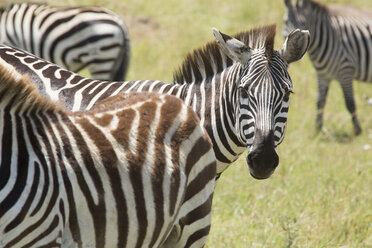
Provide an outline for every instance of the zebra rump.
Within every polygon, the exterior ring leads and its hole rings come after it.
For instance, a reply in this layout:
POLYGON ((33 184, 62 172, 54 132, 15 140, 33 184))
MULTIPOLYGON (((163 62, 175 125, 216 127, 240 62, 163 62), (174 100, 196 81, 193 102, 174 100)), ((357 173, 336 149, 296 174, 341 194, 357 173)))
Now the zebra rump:
POLYGON ((92 78, 104 80, 124 80, 129 65, 130 49, 130 44, 128 32, 121 18, 111 11, 101 7, 54 7, 29 3, 15 3, 5 6, 0 9, 0 43, 11 45, 26 50, 37 56, 57 64, 71 71, 77 72, 85 68, 89 70, 92 78))

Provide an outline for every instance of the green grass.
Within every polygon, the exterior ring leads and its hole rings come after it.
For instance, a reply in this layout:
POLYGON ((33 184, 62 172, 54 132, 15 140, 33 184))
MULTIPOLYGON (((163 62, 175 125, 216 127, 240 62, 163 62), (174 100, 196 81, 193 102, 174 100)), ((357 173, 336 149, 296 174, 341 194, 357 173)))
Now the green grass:
MULTIPOLYGON (((318 134, 314 130, 315 102, 317 93, 315 72, 307 56, 300 62, 289 67, 296 94, 292 96, 286 138, 278 149, 280 164, 273 176, 269 180, 258 181, 250 177, 244 155, 223 174, 217 186, 214 199, 212 228, 207 247, 341 247, 345 248, 364 247, 372 247, 372 148, 365 150, 366 145, 372 146, 372 107, 365 103, 364 96, 372 96, 372 84, 355 83, 355 94, 360 122, 363 128, 363 134, 357 137, 353 137, 350 116, 346 110, 339 84, 332 82, 325 111, 324 131, 318 134)), ((127 80, 150 79, 171 80, 174 69, 180 65, 186 53, 212 39, 211 27, 217 27, 222 31, 230 34, 261 25, 277 23, 276 49, 281 48, 283 41, 281 32, 284 9, 283 0, 238 0, 234 1, 210 0, 121 0, 66 0, 62 1, 48 1, 52 4, 90 5, 94 4, 107 7, 121 15, 127 24, 131 35, 132 49, 131 63, 127 80)), ((372 1, 360 0, 339 0, 334 2, 351 4, 357 7, 366 7, 372 9, 372 1)))

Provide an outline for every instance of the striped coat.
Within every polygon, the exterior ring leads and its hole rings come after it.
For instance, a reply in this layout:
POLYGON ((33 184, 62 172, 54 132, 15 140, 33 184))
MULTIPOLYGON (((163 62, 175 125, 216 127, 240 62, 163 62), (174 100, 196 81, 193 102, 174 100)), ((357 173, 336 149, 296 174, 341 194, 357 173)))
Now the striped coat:
POLYGON ((0 42, 26 50, 37 56, 57 64, 71 71, 77 72, 85 68, 89 70, 93 78, 105 80, 124 80, 129 63, 130 51, 130 44, 128 32, 122 20, 114 13, 104 8, 98 7, 54 7, 29 3, 15 3, 0 8, 0 42))
POLYGON ((118 95, 107 99, 87 112, 70 113, 49 100, 42 98, 26 76, 16 80, 5 68, 0 67, 0 152, 0 247, 158 247, 162 244, 166 247, 202 247, 209 232, 210 226, 212 197, 215 185, 216 163, 210 140, 201 126, 198 118, 192 110, 175 97, 150 93, 118 95))
POLYGON ((309 48, 309 56, 317 73, 318 83, 317 113, 316 124, 318 130, 322 129, 323 121, 323 114, 329 87, 331 80, 337 80, 341 86, 347 108, 351 115, 355 134, 360 134, 362 130, 357 115, 353 89, 353 80, 358 80, 372 83, 372 13, 365 10, 359 10, 349 6, 335 5, 331 4, 327 5, 310 0, 298 0, 296 5, 292 5, 290 0, 285 1, 287 11, 284 17, 284 36, 292 30, 296 28, 305 28, 309 30, 312 37, 309 48))
POLYGON ((288 64, 299 60, 306 52, 309 41, 308 31, 295 30, 287 39, 282 48, 278 51, 274 50, 275 24, 238 33, 234 38, 213 29, 217 41, 211 42, 189 53, 181 67, 175 74, 176 83, 170 84, 155 80, 144 80, 124 82, 112 82, 87 79, 34 56, 6 46, 0 46, 0 63, 14 71, 14 75, 29 74, 42 93, 54 100, 62 102, 65 107, 74 111, 81 109, 89 109, 97 103, 110 96, 123 92, 144 92, 148 91, 174 95, 184 100, 198 115, 212 142, 217 161, 217 173, 221 173, 246 150, 251 154, 247 156, 247 162, 251 175, 258 179, 266 179, 272 174, 279 163, 279 158, 276 152, 276 147, 282 142, 285 134, 290 95, 292 91, 292 82, 288 72, 288 64), (256 149, 260 147, 265 149, 256 149))

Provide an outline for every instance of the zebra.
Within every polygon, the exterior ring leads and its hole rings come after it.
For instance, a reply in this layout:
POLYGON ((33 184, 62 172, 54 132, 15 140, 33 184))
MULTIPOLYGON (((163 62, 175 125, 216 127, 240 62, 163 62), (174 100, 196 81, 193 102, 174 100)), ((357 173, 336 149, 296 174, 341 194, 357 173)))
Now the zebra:
POLYGON ((195 112, 175 96, 141 93, 119 94, 103 101, 90 110, 73 113, 42 96, 27 76, 16 78, 6 67, 0 66, 0 149, 0 248, 17 247, 203 247, 209 232, 211 219, 211 207, 216 175, 216 162, 211 142, 195 112))
POLYGON ((275 150, 282 141, 284 137, 289 106, 289 97, 292 91, 292 82, 287 70, 288 64, 299 60, 306 52, 309 41, 309 35, 307 31, 295 30, 287 38, 282 48, 278 51, 273 49, 276 25, 268 25, 237 34, 234 38, 220 32, 215 28, 213 32, 217 41, 211 42, 189 53, 180 68, 175 72, 173 84, 152 80, 120 82, 111 82, 87 79, 19 50, 4 45, 0 46, 0 63, 12 69, 15 75, 29 74, 41 92, 53 100, 61 102, 64 107, 73 111, 92 108, 96 103, 110 96, 123 92, 156 92, 174 95, 180 98, 197 113, 212 142, 217 161, 217 170, 218 176, 248 148, 248 154, 246 159, 251 176, 257 179, 266 179, 273 173, 279 162, 279 158, 275 150))
POLYGON ((358 10, 351 7, 336 5, 326 5, 310 0, 298 0, 295 6, 291 4, 291 0, 285 0, 286 10, 284 17, 284 36, 296 28, 305 28, 309 30, 312 37, 309 48, 309 55, 313 65, 317 72, 318 90, 316 124, 317 130, 321 130, 323 123, 323 114, 330 81, 335 79, 340 83, 347 108, 351 115, 355 135, 359 135, 362 131, 360 124, 358 120, 353 90, 353 79, 368 82, 372 82, 372 65, 371 61, 372 47, 372 13, 362 10, 358 10))
POLYGON ((129 63, 130 53, 130 43, 128 31, 122 20, 113 12, 101 7, 54 7, 43 5, 28 3, 14 3, 0 8, 0 43, 11 45, 26 50, 37 56, 57 64, 72 71, 77 72, 85 68, 88 69, 93 78, 104 80, 124 80, 129 63))

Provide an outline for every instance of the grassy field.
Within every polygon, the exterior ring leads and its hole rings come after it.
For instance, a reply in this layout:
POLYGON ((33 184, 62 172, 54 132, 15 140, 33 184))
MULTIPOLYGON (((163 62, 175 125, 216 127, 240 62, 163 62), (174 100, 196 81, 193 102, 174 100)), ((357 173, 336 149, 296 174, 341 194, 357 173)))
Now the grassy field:
MULTIPOLYGON (((338 247, 343 248, 372 247, 372 107, 365 102, 364 96, 372 96, 372 84, 355 83, 355 92, 358 111, 363 133, 357 137, 353 136, 350 116, 346 110, 340 88, 338 83, 332 83, 325 111, 324 130, 317 135, 314 128, 316 89, 315 72, 307 56, 302 61, 289 67, 294 86, 295 94, 291 98, 287 132, 285 139, 278 149, 280 164, 273 176, 269 180, 260 181, 254 180, 249 174, 244 155, 222 175, 216 190, 213 209, 213 224, 207 247, 338 247)), ((210 0, 86 0, 58 0, 49 3, 59 5, 95 5, 104 6, 115 11, 122 16, 128 26, 132 44, 132 54, 128 80, 145 79, 157 79, 170 81, 174 70, 182 61, 186 53, 212 39, 211 27, 217 27, 222 31, 230 34, 257 26, 273 23, 277 23, 276 49, 281 48, 283 41, 281 33, 284 2, 277 0, 238 0, 234 1, 210 0)), ((372 0, 334 0, 333 2, 352 4, 357 7, 366 7, 372 9, 372 0)))

